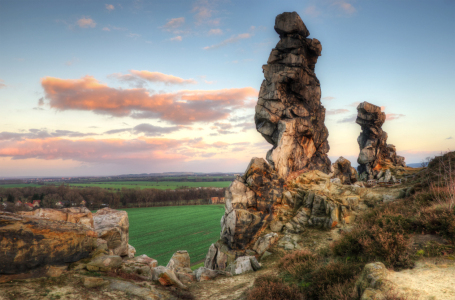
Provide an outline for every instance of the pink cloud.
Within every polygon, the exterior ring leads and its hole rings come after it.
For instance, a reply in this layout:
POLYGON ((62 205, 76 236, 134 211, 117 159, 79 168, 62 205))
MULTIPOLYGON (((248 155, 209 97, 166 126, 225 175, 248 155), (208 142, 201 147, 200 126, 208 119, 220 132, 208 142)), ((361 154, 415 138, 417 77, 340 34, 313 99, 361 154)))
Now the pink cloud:
POLYGON ((336 97, 328 96, 327 97, 323 97, 322 100, 334 100, 335 98, 336 97))
POLYGON ((245 33, 241 34, 235 35, 225 40, 220 43, 209 46, 204 47, 203 49, 205 50, 209 50, 219 48, 239 41, 243 39, 247 39, 252 37, 253 35, 253 33, 245 33))
POLYGON ((59 110, 82 110, 119 117, 124 116, 130 116, 134 118, 159 118, 177 124, 188 124, 196 122, 206 122, 220 120, 228 118, 234 109, 251 106, 254 102, 258 95, 258 91, 251 87, 214 90, 184 90, 170 93, 152 94, 144 88, 120 89, 113 88, 98 82, 93 76, 86 76, 80 79, 63 79, 52 77, 41 78, 41 83, 51 108, 59 110))
POLYGON ((91 27, 92 28, 96 27, 96 22, 95 22, 90 18, 83 17, 77 21, 77 25, 82 28, 87 28, 91 27))
POLYGON ((4 84, 4 80, 0 79, 0 89, 5 88, 6 88, 6 84, 4 84))
POLYGON ((170 39, 170 41, 182 41, 182 37, 181 36, 177 36, 175 37, 170 39))
POLYGON ((389 113, 391 114, 386 114, 386 120, 390 121, 395 120, 406 116, 403 114, 399 114, 389 113))
POLYGON ((105 4, 106 9, 109 11, 113 11, 115 9, 114 5, 110 4, 105 4))
POLYGON ((185 18, 183 17, 179 17, 181 18, 174 18, 169 20, 166 24, 161 27, 164 29, 170 31, 177 28, 181 26, 185 23, 185 18))
POLYGON ((333 110, 328 110, 326 114, 328 115, 332 115, 343 114, 349 112, 349 110, 345 109, 331 109, 333 110))

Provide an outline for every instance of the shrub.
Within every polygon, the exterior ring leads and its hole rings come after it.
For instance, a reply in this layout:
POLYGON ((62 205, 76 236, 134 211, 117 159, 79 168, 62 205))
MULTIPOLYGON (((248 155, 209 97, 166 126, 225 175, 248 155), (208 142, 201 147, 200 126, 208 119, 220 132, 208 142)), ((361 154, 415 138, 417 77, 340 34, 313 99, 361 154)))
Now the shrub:
POLYGON ((305 300, 304 296, 295 285, 289 285, 284 282, 281 278, 266 275, 257 278, 254 283, 253 288, 249 294, 247 299, 250 300, 305 300))
POLYGON ((278 267, 287 275, 298 281, 301 281, 305 279, 307 275, 311 273, 317 266, 319 258, 318 256, 307 250, 299 250, 285 255, 279 262, 278 267))

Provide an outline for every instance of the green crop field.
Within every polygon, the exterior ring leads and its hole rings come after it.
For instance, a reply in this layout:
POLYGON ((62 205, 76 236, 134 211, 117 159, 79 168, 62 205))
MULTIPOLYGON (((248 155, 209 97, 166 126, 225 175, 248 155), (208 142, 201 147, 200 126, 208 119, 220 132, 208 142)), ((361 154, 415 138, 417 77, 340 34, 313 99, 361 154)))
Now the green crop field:
POLYGON ((129 243, 136 248, 136 255, 140 255, 145 254, 152 258, 158 260, 159 265, 166 266, 169 260, 177 250, 188 250, 192 264, 199 262, 205 258, 210 245, 219 239, 220 231, 220 220, 224 212, 224 205, 195 205, 193 206, 178 206, 124 209, 128 214, 130 227, 129 228, 129 243))
POLYGON ((119 181, 115 182, 104 182, 82 183, 69 183, 70 186, 83 187, 96 187, 117 189, 126 188, 138 188, 142 189, 146 188, 163 189, 174 189, 185 186, 190 187, 214 187, 221 188, 228 187, 231 182, 229 181, 200 182, 188 182, 166 181, 119 181))
POLYGON ((18 183, 16 184, 0 184, 0 188, 14 188, 31 187, 39 187, 43 185, 36 184, 22 183, 18 183))

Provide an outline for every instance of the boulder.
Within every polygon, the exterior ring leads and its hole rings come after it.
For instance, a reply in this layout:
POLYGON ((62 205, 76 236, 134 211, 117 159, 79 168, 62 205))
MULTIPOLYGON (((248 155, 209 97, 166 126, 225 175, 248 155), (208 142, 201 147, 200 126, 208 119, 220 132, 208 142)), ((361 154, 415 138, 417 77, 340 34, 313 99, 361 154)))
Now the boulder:
POLYGON ((228 276, 232 276, 232 274, 231 273, 219 270, 213 270, 203 267, 201 267, 194 271, 197 281, 204 281, 211 280, 221 275, 228 276))
POLYGON ((299 174, 307 170, 320 170, 329 174, 330 168, 330 161, 327 155, 329 149, 328 140, 328 130, 324 124, 325 116, 325 108, 320 104, 321 92, 320 83, 314 72, 317 59, 321 55, 322 47, 318 40, 307 38, 309 33, 304 23, 296 12, 286 12, 277 16, 275 22, 275 30, 280 35, 280 40, 272 51, 266 64, 263 69, 265 79, 262 83, 257 104, 255 108, 255 122, 257 131, 273 146, 266 155, 267 160, 282 178, 286 178, 294 173, 299 174))
POLYGON ((379 262, 372 263, 366 264, 355 285, 357 290, 358 296, 364 299, 377 299, 370 296, 382 291, 385 287, 388 274, 386 268, 384 264, 379 262), (367 298, 362 296, 365 292, 371 298, 367 298))
POLYGON ((226 271, 233 275, 237 275, 250 271, 255 271, 261 268, 261 266, 257 260, 256 257, 252 256, 243 256, 239 257, 232 263, 226 268, 226 271))
MULTIPOLYGON (((382 112, 380 107, 367 102, 363 102, 358 105, 357 110, 358 111, 356 123, 360 125, 362 130, 357 140, 360 148, 360 151, 358 159, 359 166, 358 167, 359 177, 365 180, 372 179, 381 179, 384 173, 383 169, 388 168, 391 166, 400 166, 405 167, 404 157, 402 157, 397 155, 395 146, 387 143, 388 134, 381 129, 386 119, 386 114, 382 112)), ((382 181, 387 182, 392 178, 387 177, 382 181)))
POLYGON ((341 184, 352 184, 356 182, 357 180, 357 172, 355 168, 351 167, 351 162, 343 157, 339 157, 335 163, 333 163, 331 167, 331 171, 330 175, 333 179, 334 180, 338 179, 339 180, 341 184))
POLYGON ((109 281, 102 279, 104 278, 98 277, 84 277, 82 280, 84 286, 88 288, 92 288, 104 286, 108 286, 109 285, 109 281))
POLYGON ((269 233, 259 238, 256 242, 253 247, 253 251, 254 249, 258 255, 261 255, 266 251, 277 241, 279 237, 277 233, 269 233))
POLYGON ((0 274, 13 274, 22 273, 46 265, 70 263, 88 257, 95 247, 97 234, 85 225, 50 219, 45 219, 34 216, 13 214, 5 212, 0 212, 0 250, 0 274))
POLYGON ((135 274, 151 278, 153 276, 152 269, 152 268, 148 263, 144 262, 139 262, 135 260, 127 260, 122 262, 121 269, 124 273, 132 274, 135 274))
POLYGON ((121 211, 108 208, 104 208, 99 210, 94 214, 93 213, 94 227, 95 231, 97 232, 99 237, 107 241, 107 246, 112 255, 128 256, 129 224, 128 215, 126 211, 121 211))
POLYGON ((138 256, 133 259, 135 261, 139 263, 141 263, 146 264, 150 266, 150 268, 154 268, 158 266, 158 264, 157 260, 154 259, 147 256, 148 255, 143 254, 143 255, 138 256))
POLYGON ((183 269, 190 268, 190 257, 187 251, 185 250, 180 250, 176 252, 175 252, 171 258, 167 266, 167 268, 168 268, 177 272, 179 272, 183 270, 183 269))
POLYGON ((128 246, 128 258, 134 258, 136 253, 136 249, 132 246, 129 243, 128 246))
POLYGON ((53 220, 65 221, 73 223, 80 224, 87 226, 93 229, 94 227, 93 217, 91 211, 84 207, 74 207, 70 208, 56 209, 44 208, 40 208, 36 210, 32 211, 21 211, 17 214, 31 216, 53 220))
POLYGON ((270 230, 274 232, 281 232, 284 226, 284 225, 281 221, 277 220, 274 220, 276 221, 272 221, 269 226, 270 226, 270 230))
POLYGON ((182 283, 178 278, 174 271, 168 268, 161 266, 160 266, 153 269, 153 276, 152 278, 159 281, 161 285, 168 286, 174 286, 178 287, 182 289, 187 289, 187 286, 182 283))
POLYGON ((98 256, 91 260, 86 266, 87 270, 92 271, 109 271, 109 270, 117 268, 121 266, 123 261, 121 257, 116 255, 101 255, 103 256, 98 256))

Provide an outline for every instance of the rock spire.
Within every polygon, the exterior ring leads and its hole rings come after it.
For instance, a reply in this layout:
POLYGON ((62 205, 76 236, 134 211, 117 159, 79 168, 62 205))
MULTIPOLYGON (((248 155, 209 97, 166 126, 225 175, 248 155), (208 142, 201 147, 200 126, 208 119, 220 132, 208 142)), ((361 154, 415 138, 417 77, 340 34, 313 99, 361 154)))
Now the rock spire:
POLYGON ((275 30, 280 36, 280 40, 271 53, 267 62, 263 67, 265 79, 262 83, 257 104, 255 110, 255 118, 256 128, 273 147, 268 151, 266 159, 281 177, 285 178, 292 173, 302 173, 297 171, 319 170, 326 173, 330 173, 330 161, 327 155, 329 148, 327 139, 328 131, 324 124, 325 116, 325 110, 320 101, 321 94, 320 83, 314 72, 315 66, 322 49, 321 43, 316 39, 307 38, 310 34, 304 23, 296 12, 286 12, 277 16, 275 22, 275 30))
POLYGON ((387 140, 388 136, 386 132, 381 129, 386 119, 386 114, 381 112, 381 108, 367 102, 363 102, 358 105, 357 109, 358 113, 356 123, 360 125, 362 130, 357 140, 360 148, 360 151, 358 159, 358 172, 361 180, 373 179, 378 178, 378 175, 383 173, 381 170, 390 166, 406 166, 404 157, 397 155, 395 146, 391 144, 387 144, 387 140))

